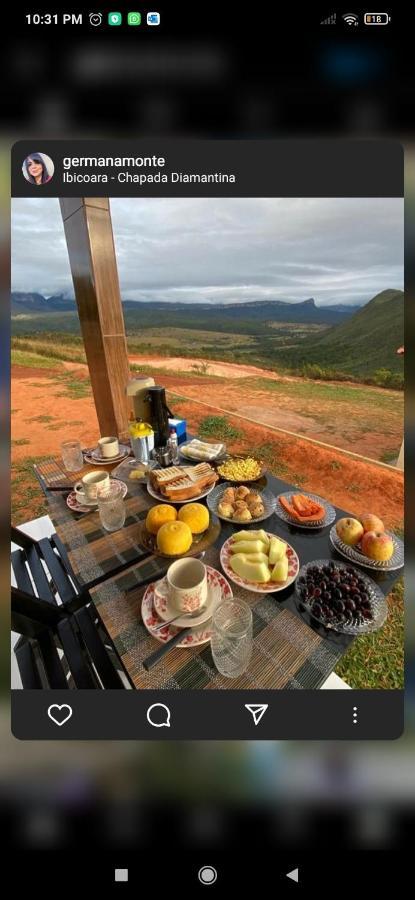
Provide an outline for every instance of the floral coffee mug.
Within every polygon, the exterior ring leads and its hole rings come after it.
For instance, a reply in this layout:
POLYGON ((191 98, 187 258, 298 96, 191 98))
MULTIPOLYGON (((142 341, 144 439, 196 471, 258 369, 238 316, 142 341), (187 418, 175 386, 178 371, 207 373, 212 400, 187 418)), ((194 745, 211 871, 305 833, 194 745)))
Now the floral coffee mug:
POLYGON ((206 566, 199 560, 191 558, 186 558, 175 561, 169 568, 166 577, 170 601, 172 605, 178 612, 187 613, 193 612, 201 608, 206 603, 208 594, 206 566))
POLYGON ((87 473, 82 479, 82 481, 76 483, 74 487, 77 500, 81 503, 86 501, 89 502, 97 501, 97 497, 104 491, 108 490, 110 483, 109 473, 97 470, 87 473))

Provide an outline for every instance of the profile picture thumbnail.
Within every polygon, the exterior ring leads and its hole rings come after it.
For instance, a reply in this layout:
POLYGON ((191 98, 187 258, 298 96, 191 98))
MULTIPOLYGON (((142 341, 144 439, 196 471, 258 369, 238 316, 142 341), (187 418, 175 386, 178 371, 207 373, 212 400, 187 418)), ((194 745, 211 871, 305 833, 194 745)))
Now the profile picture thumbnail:
POLYGON ((27 181, 36 185, 41 185, 47 183, 52 179, 54 172, 54 164, 51 158, 46 154, 38 152, 35 152, 26 157, 23 163, 22 168, 23 174, 27 181))

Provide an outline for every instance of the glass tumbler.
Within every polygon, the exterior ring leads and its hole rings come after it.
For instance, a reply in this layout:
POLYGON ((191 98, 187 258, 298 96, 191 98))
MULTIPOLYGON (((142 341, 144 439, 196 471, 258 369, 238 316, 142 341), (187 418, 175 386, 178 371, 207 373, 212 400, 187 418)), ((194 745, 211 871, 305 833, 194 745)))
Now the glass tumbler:
POLYGON ((61 444, 62 459, 66 470, 70 472, 75 472, 79 471, 83 468, 84 463, 81 445, 79 441, 66 441, 61 444))
POLYGON ((126 512, 123 497, 123 488, 121 484, 113 481, 108 488, 97 495, 98 506, 101 523, 106 530, 112 532, 116 531, 123 527, 126 516, 126 512))
POLYGON ((235 678, 242 674, 248 667, 252 652, 252 630, 253 624, 251 608, 243 601, 234 598, 221 603, 214 612, 212 618, 212 626, 211 649, 214 662, 219 672, 226 677, 235 678))

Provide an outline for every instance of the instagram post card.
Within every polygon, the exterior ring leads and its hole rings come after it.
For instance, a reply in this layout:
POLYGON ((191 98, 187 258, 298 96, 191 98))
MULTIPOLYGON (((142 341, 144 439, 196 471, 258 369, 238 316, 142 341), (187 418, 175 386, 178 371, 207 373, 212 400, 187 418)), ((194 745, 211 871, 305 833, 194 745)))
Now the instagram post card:
POLYGON ((11 165, 11 686, 13 735, 24 740, 395 739, 402 735, 404 674, 403 525, 404 481, 404 219, 402 147, 393 141, 313 140, 157 140, 21 140, 13 146, 11 165))

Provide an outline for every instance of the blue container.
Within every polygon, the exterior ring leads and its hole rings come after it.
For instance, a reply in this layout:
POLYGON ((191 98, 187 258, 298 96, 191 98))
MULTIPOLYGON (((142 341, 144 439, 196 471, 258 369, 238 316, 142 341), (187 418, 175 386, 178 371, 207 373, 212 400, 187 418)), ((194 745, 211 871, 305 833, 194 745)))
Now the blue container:
POLYGON ((175 429, 179 446, 183 442, 187 440, 187 434, 186 429, 187 425, 186 420, 184 420, 173 418, 169 418, 169 427, 175 429))

